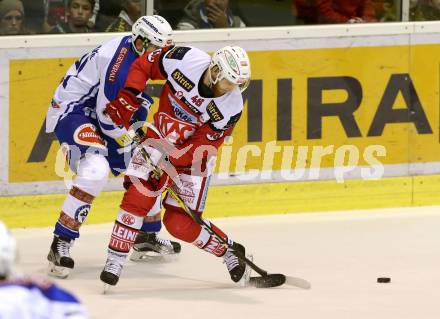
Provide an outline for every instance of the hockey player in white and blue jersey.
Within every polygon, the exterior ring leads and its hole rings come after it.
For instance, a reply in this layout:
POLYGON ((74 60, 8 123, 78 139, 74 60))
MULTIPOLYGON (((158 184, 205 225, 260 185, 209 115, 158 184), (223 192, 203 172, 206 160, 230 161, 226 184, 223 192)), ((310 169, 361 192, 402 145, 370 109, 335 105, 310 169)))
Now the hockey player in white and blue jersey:
MULTIPOLYGON (((56 90, 46 117, 46 132, 54 132, 64 150, 70 167, 76 174, 73 185, 64 201, 59 218, 55 226, 54 237, 48 256, 50 274, 63 278, 67 277, 70 269, 74 268, 74 261, 70 255, 70 247, 79 236, 79 229, 89 213, 93 200, 102 190, 107 181, 110 170, 115 176, 124 172, 131 155, 131 141, 124 127, 115 125, 103 112, 107 103, 116 98, 119 91, 124 85, 130 67, 139 55, 172 45, 172 29, 166 20, 158 15, 141 17, 133 24, 132 35, 118 37, 96 48, 83 56, 71 66, 56 90)), ((136 248, 138 250, 137 259, 150 252, 163 253, 180 253, 180 244, 159 238, 156 234, 161 230, 160 201, 148 212, 136 248)), ((149 108, 154 101, 144 93, 139 93, 138 98, 143 104, 135 113, 131 122, 146 121, 149 108)))
POLYGON ((34 278, 19 277, 13 274, 16 252, 16 244, 14 239, 4 224, 0 221, 0 319, 84 319, 89 318, 85 307, 71 294, 53 283, 47 281, 34 278))

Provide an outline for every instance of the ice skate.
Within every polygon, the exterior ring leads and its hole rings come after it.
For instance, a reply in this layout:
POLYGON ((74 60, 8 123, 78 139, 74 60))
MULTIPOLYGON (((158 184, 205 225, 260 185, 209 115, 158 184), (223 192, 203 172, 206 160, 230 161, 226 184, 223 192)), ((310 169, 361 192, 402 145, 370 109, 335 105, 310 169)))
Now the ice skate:
POLYGON ((100 278, 104 283, 104 293, 108 290, 109 286, 114 286, 118 283, 121 273, 123 266, 123 262, 125 261, 121 258, 110 256, 106 259, 106 263, 102 272, 101 273, 100 278))
POLYGON ((62 237, 54 236, 47 259, 49 260, 48 274, 60 278, 65 278, 70 274, 70 269, 74 269, 74 260, 70 256, 70 248, 73 243, 70 239, 62 237))
POLYGON ((177 242, 172 241, 159 238, 156 233, 150 233, 140 232, 137 237, 133 247, 132 253, 129 259, 133 261, 138 261, 149 260, 150 258, 161 257, 167 255, 172 255, 180 253, 181 249, 181 245, 177 242))
MULTIPOLYGON (((245 247, 239 243, 233 242, 232 248, 228 248, 223 258, 226 265, 231 278, 234 282, 238 283, 242 286, 247 286, 250 278, 251 269, 245 262, 237 257, 234 252, 239 251, 243 255, 245 255, 245 247)), ((252 255, 246 255, 246 257, 252 261, 253 259, 252 255)))

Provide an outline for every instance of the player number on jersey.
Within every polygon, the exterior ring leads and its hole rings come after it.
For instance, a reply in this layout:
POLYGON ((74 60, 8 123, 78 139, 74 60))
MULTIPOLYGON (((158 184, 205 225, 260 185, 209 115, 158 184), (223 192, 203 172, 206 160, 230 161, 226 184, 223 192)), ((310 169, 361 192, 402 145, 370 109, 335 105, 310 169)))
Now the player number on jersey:
POLYGON ((204 101, 204 99, 199 97, 200 96, 196 95, 192 97, 191 100, 195 105, 200 107, 204 101))

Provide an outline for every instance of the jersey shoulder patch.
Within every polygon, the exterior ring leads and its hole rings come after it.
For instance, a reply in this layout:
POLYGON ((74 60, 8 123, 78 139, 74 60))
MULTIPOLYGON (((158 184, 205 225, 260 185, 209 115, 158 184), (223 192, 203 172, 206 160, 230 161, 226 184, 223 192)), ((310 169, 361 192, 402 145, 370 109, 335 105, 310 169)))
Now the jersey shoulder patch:
MULTIPOLYGON (((229 118, 219 122, 210 122, 209 124, 212 130, 219 133, 223 132, 233 127, 239 120, 241 116, 242 112, 240 112, 230 117, 229 118)), ((216 137, 219 137, 215 139, 210 139, 214 137, 211 136, 207 139, 214 140, 218 139, 224 136, 222 135, 216 137)))
POLYGON ((185 90, 185 91, 190 92, 195 86, 195 84, 178 69, 176 68, 171 74, 171 76, 175 82, 185 90))
POLYGON ((218 131, 225 131, 234 127, 234 126, 239 120, 242 114, 243 108, 243 100, 240 92, 237 88, 237 90, 224 98, 222 98, 215 103, 212 101, 208 104, 206 112, 210 118, 210 126, 213 130, 218 131), (218 106, 215 104, 218 103, 218 106))
POLYGON ((223 120, 224 118, 223 114, 222 114, 213 100, 207 105, 207 112, 210 118, 213 122, 217 122, 223 120))
POLYGON ((172 49, 166 54, 166 58, 171 59, 182 60, 185 55, 191 48, 189 47, 175 47, 172 49))
POLYGON ((224 127, 224 129, 228 129, 234 126, 239 120, 241 116, 242 112, 240 112, 230 117, 227 123, 224 127))

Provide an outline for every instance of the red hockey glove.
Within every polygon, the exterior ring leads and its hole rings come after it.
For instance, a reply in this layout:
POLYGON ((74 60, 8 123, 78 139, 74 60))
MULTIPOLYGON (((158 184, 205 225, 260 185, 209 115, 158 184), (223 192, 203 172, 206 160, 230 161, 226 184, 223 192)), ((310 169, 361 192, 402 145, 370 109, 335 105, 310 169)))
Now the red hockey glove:
POLYGON ((122 89, 118 94, 117 98, 107 104, 105 110, 108 115, 116 125, 123 125, 127 130, 130 126, 130 121, 133 115, 139 108, 141 104, 138 100, 136 96, 128 90, 122 89))
POLYGON ((165 191, 172 183, 172 181, 168 175, 168 174, 163 171, 160 177, 158 179, 152 171, 150 174, 150 176, 148 181, 152 187, 154 191, 165 191))
POLYGON ((159 151, 155 149, 149 148, 151 156, 150 158, 153 164, 160 169, 161 173, 160 177, 157 177, 157 174, 151 173, 149 179, 155 187, 155 190, 164 190, 173 184, 180 186, 181 182, 179 176, 179 168, 174 167, 169 160, 168 156, 164 155, 159 151))

